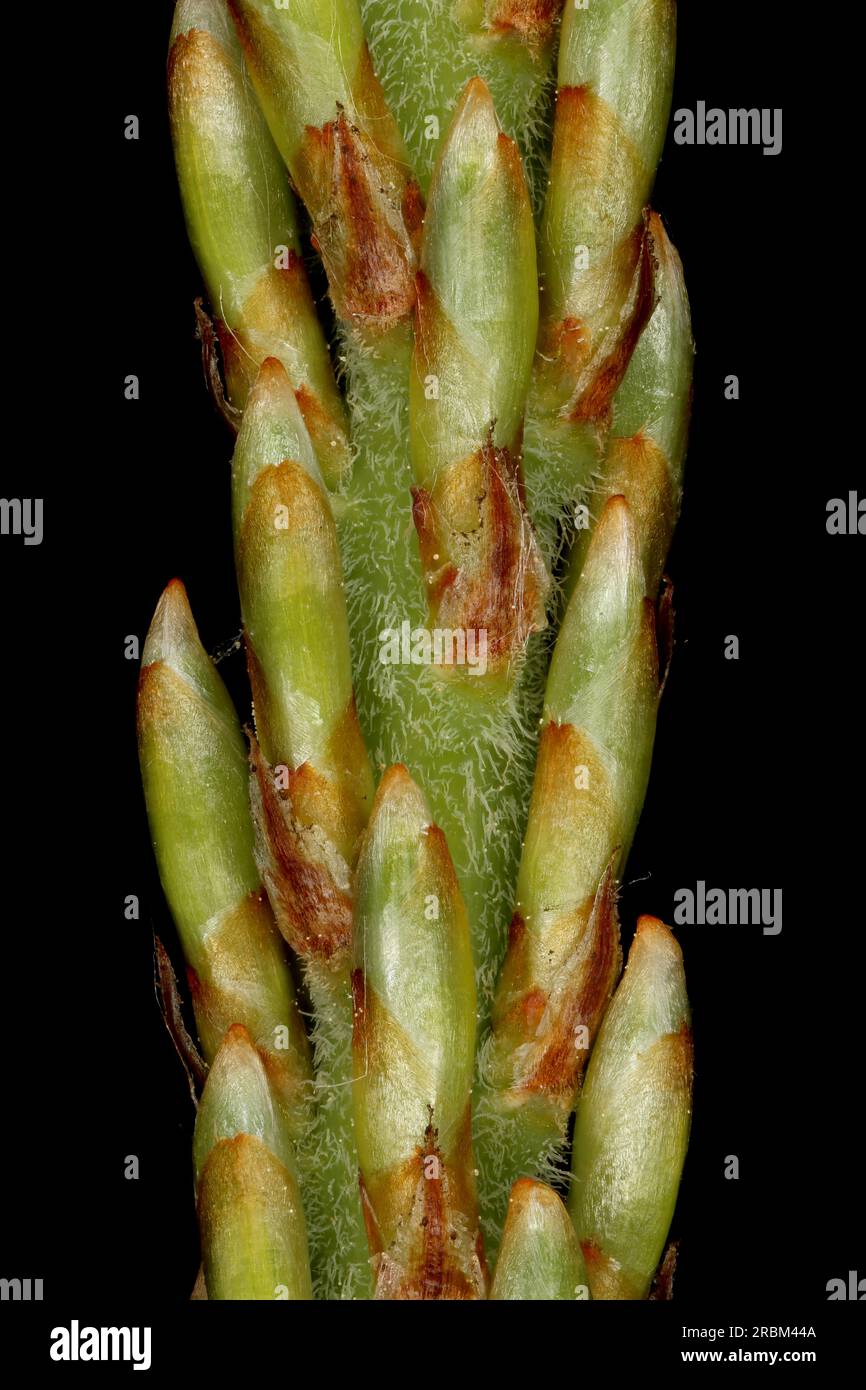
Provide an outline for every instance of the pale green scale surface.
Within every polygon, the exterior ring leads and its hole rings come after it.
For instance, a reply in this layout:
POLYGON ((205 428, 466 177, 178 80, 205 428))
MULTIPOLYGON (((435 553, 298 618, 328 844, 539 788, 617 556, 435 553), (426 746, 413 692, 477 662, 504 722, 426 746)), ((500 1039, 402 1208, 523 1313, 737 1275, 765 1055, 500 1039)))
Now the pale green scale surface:
POLYGON ((249 808, 246 751, 235 709, 224 685, 200 641, 187 602, 168 589, 160 601, 142 652, 142 669, 161 662, 168 672, 156 672, 149 678, 170 683, 170 706, 164 697, 160 702, 163 719, 139 716, 140 763, 150 826, 162 885, 180 935, 185 957, 196 971, 203 974, 208 966, 203 944, 209 922, 261 886, 253 855, 253 831, 249 808))
MULTIPOLYGON (((345 600, 328 503, 307 431, 291 390, 278 375, 266 384, 260 376, 247 405, 233 458, 233 513, 245 624, 267 679, 272 746, 264 747, 265 756, 289 758, 295 767, 309 757, 314 767, 329 768, 328 740, 351 700, 352 682, 345 600), (300 544, 297 536, 262 517, 251 556, 242 545, 244 521, 257 477, 288 459, 300 464, 320 494, 322 532, 300 544)), ((371 1293, 369 1256, 357 1184, 358 1161, 353 1130, 351 1083, 352 1002, 348 971, 312 960, 303 964, 314 1012, 313 1037, 316 1067, 314 1121, 298 1145, 308 1217, 315 1293, 320 1298, 364 1298, 371 1293)))
POLYGON ((257 41, 257 61, 261 66, 262 80, 256 80, 256 90, 274 138, 290 170, 294 165, 306 126, 320 128, 334 119, 336 102, 353 113, 353 91, 363 52, 364 36, 357 0, 288 0, 278 9, 271 0, 238 0, 237 8, 244 23, 250 25, 257 41))
POLYGON ((288 383, 263 385, 260 377, 248 400, 232 460, 233 521, 245 628, 268 685, 268 721, 271 746, 263 748, 268 759, 288 759, 294 768, 307 761, 323 771, 329 764, 328 742, 351 701, 352 689, 347 621, 337 548, 327 496, 306 428, 288 383), (257 517, 257 524, 248 528, 244 522, 257 478, 286 461, 299 463, 313 484, 313 499, 305 504, 303 534, 291 531, 291 503, 276 501, 272 515, 257 517))
POLYGON ((679 1076, 671 1077, 667 1050, 672 1040, 691 1024, 681 952, 671 933, 660 925, 637 933, 625 973, 606 1014, 592 1055, 577 1112, 572 1164, 573 1181, 569 1205, 580 1239, 594 1241, 606 1257, 616 1261, 633 1287, 635 1297, 645 1297, 662 1253, 674 1210, 688 1141, 691 1112, 690 1091, 679 1076))
POLYGON ((448 343, 426 366, 437 376, 437 395, 431 396, 415 370, 410 381, 410 421, 413 461, 418 481, 429 487, 442 465, 470 456, 486 441, 492 425, 495 445, 513 447, 523 419, 537 332, 538 302, 534 227, 522 177, 515 181, 512 163, 498 143, 499 123, 486 91, 476 85, 463 97, 442 149, 426 212, 421 263, 447 327, 448 343))
POLYGON ((590 1297, 585 1264, 571 1220, 561 1200, 550 1189, 538 1184, 520 1184, 511 1197, 507 1222, 497 1261, 490 1296, 492 1301, 588 1301, 590 1297))
POLYGON ((458 899, 442 892, 439 844, 431 851, 424 842, 433 817, 422 793, 402 774, 392 774, 390 790, 377 801, 359 865, 356 916, 355 963, 363 970, 365 986, 401 1031, 407 1045, 382 1060, 379 1050, 373 1062, 356 1061, 357 1124, 362 1163, 383 1172, 410 1159, 432 1118, 446 1153, 464 1119, 474 1066, 476 1020, 473 964, 468 929, 458 899))
POLYGON ((214 86, 198 93, 195 101, 186 93, 182 105, 172 106, 172 136, 189 237, 214 308, 228 323, 234 324, 264 268, 272 264, 278 244, 300 252, 296 210, 284 166, 253 93, 233 26, 222 0, 178 0, 169 43, 197 28, 212 35, 222 45, 221 67, 209 75, 214 86))
POLYGON ((193 1143, 194 1166, 204 1238, 203 1259, 210 1299, 309 1299, 312 1293, 305 1221, 300 1198, 294 1153, 286 1120, 272 1092, 262 1060, 245 1033, 231 1029, 213 1064, 199 1104, 193 1143), (242 1163, 238 1163, 238 1136, 249 1136, 242 1163))

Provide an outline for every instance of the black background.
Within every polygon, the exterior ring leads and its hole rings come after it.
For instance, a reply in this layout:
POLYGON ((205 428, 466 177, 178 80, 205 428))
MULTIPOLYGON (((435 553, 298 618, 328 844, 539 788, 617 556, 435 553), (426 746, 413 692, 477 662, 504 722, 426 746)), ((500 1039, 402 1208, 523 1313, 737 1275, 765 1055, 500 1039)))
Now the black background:
MULTIPOLYGON (((682 1246, 671 1322, 810 1322, 827 1313, 826 1281, 866 1265, 859 1220, 863 913, 859 882, 863 764, 858 681, 864 540, 826 535, 826 500, 866 487, 861 450, 836 442, 841 366, 819 304, 821 275, 834 275, 834 241, 815 239, 815 197, 804 199, 804 178, 820 190, 824 175, 814 156, 812 95, 780 60, 778 37, 790 8, 681 4, 675 105, 784 107, 784 150, 771 158, 758 148, 676 147, 670 135, 653 197, 684 260, 697 346, 694 411, 683 512, 668 567, 676 585, 677 649, 662 707, 650 790, 629 865, 621 912, 627 937, 642 910, 672 920, 674 890, 697 883, 784 889, 784 928, 775 938, 754 927, 681 927, 694 1018, 697 1068, 693 1135, 675 1225, 682 1246), (724 377, 738 374, 741 400, 724 400, 724 377), (726 635, 739 635, 740 661, 723 659, 726 635), (728 1154, 740 1157, 740 1181, 723 1178, 728 1154)), ((77 190, 56 203, 55 214, 85 238, 89 254, 44 271, 36 350, 24 378, 24 446, 6 450, 4 495, 45 497, 45 539, 41 548, 2 538, 4 610, 5 862, 2 1275, 43 1277, 46 1297, 61 1319, 122 1307, 126 1323, 157 1302, 185 1303, 198 1265, 190 1172, 191 1105, 185 1079, 157 1009, 152 982, 152 931, 178 953, 152 862, 138 777, 134 730, 136 663, 123 660, 124 637, 144 635, 162 586, 181 575, 209 650, 228 648, 240 628, 231 557, 227 474, 231 443, 205 392, 191 309, 200 282, 184 233, 165 118, 164 69, 171 4, 112 8, 110 62, 95 86, 91 137, 77 153, 99 184, 101 217, 77 190), (123 378, 140 376, 141 400, 124 401, 123 378), (140 116, 140 141, 123 139, 123 117, 140 116), (142 919, 125 921, 123 899, 138 893, 142 919), (141 1179, 124 1180, 125 1155, 139 1156, 141 1179)), ((242 661, 233 654, 220 665, 245 714, 242 661)), ((57 131, 52 177, 69 175, 63 131, 57 131)))

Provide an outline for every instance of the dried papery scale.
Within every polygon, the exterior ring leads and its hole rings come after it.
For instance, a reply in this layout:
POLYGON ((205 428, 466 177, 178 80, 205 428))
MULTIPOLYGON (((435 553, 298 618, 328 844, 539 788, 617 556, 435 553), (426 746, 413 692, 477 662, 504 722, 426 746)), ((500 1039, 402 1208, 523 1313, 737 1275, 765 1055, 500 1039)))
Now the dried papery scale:
POLYGON ((169 112, 177 172, 188 231, 217 324, 229 399, 227 410, 236 425, 261 361, 270 355, 281 360, 296 391, 321 469, 330 487, 337 485, 349 462, 345 408, 336 387, 325 338, 316 313, 304 267, 295 205, 282 161, 255 100, 225 0, 177 0, 171 34, 168 70, 169 112))
POLYGON ((183 585, 177 579, 168 586, 158 604, 143 648, 137 710, 139 759, 150 827, 162 885, 180 938, 200 1042, 207 1061, 211 1062, 229 1026, 244 1024, 258 1050, 296 1138, 308 1126, 311 1074, 307 1041, 295 998, 288 960, 255 864, 249 803, 246 749, 235 709, 219 675, 201 644, 183 585))
POLYGON ((288 0, 278 8, 269 0, 228 0, 259 99, 273 135, 311 218, 314 242, 321 255, 338 317, 364 342, 373 342, 408 320, 414 300, 414 255, 412 239, 420 224, 422 205, 417 185, 410 173, 402 141, 373 70, 356 0, 288 0))
POLYGON ((541 527, 582 494, 604 458, 613 398, 654 302, 651 259, 643 213, 649 198, 666 131, 673 84, 676 23, 676 0, 593 0, 585 9, 569 4, 564 8, 558 58, 557 95, 548 190, 539 232, 541 311, 537 359, 527 418, 527 481, 532 512, 541 527))
POLYGON ((512 1188, 490 1296, 493 1301, 587 1301, 590 1295, 585 1263, 571 1219, 561 1199, 551 1187, 534 1179, 521 1177, 512 1188))
POLYGON ((399 125, 423 191, 427 189, 441 138, 448 126, 460 93, 473 77, 481 77, 488 85, 504 129, 518 144, 525 159, 533 197, 540 191, 546 162, 553 89, 557 31, 563 0, 403 0, 396 6, 392 0, 361 0, 361 12, 375 67, 390 107, 399 125))
MULTIPOLYGON (((548 675, 542 727, 507 954, 497 987, 493 1034, 483 1056, 478 1145, 484 1171, 482 1206, 494 1232, 501 1217, 504 1186, 521 1174, 544 1173, 561 1152, 568 1121, 590 1049, 620 969, 615 892, 645 799, 663 674, 658 644, 668 645, 667 629, 657 634, 656 605, 663 567, 679 510, 690 405, 693 348, 682 266, 655 214, 648 222, 658 300, 616 399, 613 432, 586 530, 578 536, 566 585, 570 593, 548 675)), ((670 617, 667 591, 659 608, 663 626, 670 617)))
POLYGON ((237 1023, 229 1029, 213 1061, 197 1114, 193 1146, 197 1208, 201 1236, 204 1279, 210 1300, 305 1300, 313 1297, 306 1231, 290 1123, 259 1052, 245 1028, 237 1023))
POLYGON ((444 836, 433 821, 426 800, 403 766, 388 769, 379 787, 359 860, 353 981, 355 1004, 353 1045, 355 1125, 377 1298, 413 1300, 474 1299, 486 1296, 486 1270, 478 1225, 471 1140, 471 1093, 475 1044, 475 984, 467 916, 444 836))
POLYGON ((647 1298, 664 1249, 675 1205, 689 1138, 693 1079, 693 1049, 690 1014, 681 949, 669 929, 655 918, 640 917, 625 971, 600 1029, 577 1110, 569 1207, 583 1251, 593 1298, 605 1300, 637 1300, 647 1298))
POLYGON ((353 875, 359 840, 372 804, 373 780, 354 706, 345 604, 335 525, 312 445, 286 375, 279 363, 269 358, 263 365, 246 407, 233 458, 232 491, 237 576, 255 715, 251 779, 257 859, 281 931, 299 957, 314 1013, 313 1037, 316 1072, 316 1117, 298 1149, 308 1205, 313 1275, 320 1297, 364 1297, 369 1287, 369 1264, 359 1196, 351 1111, 351 962, 353 875))

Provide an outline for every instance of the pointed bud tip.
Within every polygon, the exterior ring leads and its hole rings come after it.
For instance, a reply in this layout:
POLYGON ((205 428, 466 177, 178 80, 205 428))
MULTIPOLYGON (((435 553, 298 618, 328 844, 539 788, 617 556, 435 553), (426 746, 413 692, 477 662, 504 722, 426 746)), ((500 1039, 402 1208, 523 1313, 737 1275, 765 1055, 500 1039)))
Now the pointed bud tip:
POLYGON ((275 378, 281 381, 288 381, 288 377, 284 367, 280 360, 276 356, 269 355, 263 359, 260 368, 260 374, 264 374, 265 378, 275 378))
POLYGON ((239 1023, 234 1023, 229 1027, 224 1036, 221 1046, 225 1047, 254 1049, 254 1043, 247 1027, 239 1023))
POLYGON ((501 130, 490 91, 483 79, 475 77, 466 84, 455 106, 453 116, 445 136, 440 157, 440 169, 456 157, 460 166, 466 161, 489 155, 496 147, 501 130))
POLYGON ((224 1035, 210 1067, 209 1079, 239 1068, 251 1068, 265 1076, 262 1060, 250 1033, 245 1025, 236 1022, 228 1028, 224 1035))
POLYGON ((657 918, 645 915, 639 918, 629 954, 624 980, 630 977, 645 1005, 650 999, 655 1001, 657 1027, 661 1032, 677 1033, 690 1028, 691 1015, 682 949, 669 927, 657 918))
POLYGON ((515 1181, 512 1187, 509 1200, 509 1207, 519 1213, 533 1207, 539 1207, 556 1210, 562 1207, 562 1201, 552 1188, 540 1180, 528 1177, 522 1177, 515 1181))
POLYGON ((654 267, 655 289, 657 300, 667 302, 670 311, 675 305, 688 322, 689 307, 681 258, 669 236, 660 215, 651 209, 647 209, 644 215, 649 253, 654 267))
POLYGON ((431 815, 424 795, 404 764, 398 763, 389 767, 383 775, 376 793, 371 814, 371 821, 384 812, 392 813, 397 812, 403 816, 410 816, 426 825, 430 823, 431 815))
POLYGON ((230 1138, 240 1132, 259 1133, 262 1121, 254 1118, 265 1116, 265 1123, 270 1119, 273 1100, 270 1078, 262 1056, 246 1026, 234 1023, 226 1032, 212 1060, 200 1102, 196 1124, 199 1165, 212 1145, 218 1138, 230 1138))
POLYGON ((172 658, 182 651, 188 651, 191 646, 200 646, 200 640, 185 586, 179 578, 173 578, 166 587, 159 599, 145 640, 141 661, 142 670, 158 661, 164 661, 173 665, 172 658))
POLYGON ((389 767, 384 773, 380 783, 380 789, 403 786, 415 785, 407 767, 402 763, 396 763, 389 767))
MULTIPOLYGON (((635 515, 627 498, 621 494, 615 494, 605 500, 594 531, 591 536, 583 573, 585 589, 598 581, 607 586, 612 572, 618 576, 624 601, 628 601, 627 596, 634 596, 645 587, 635 515)), ((577 585, 575 596, 580 591, 577 585)))
POLYGON ((624 529, 628 527, 631 511, 628 500, 624 494, 620 493, 611 496, 606 500, 598 526, 605 524, 611 527, 615 526, 620 529, 624 529))
POLYGON ((276 357, 268 356, 261 363, 247 403, 247 410, 251 404, 254 408, 264 401, 268 403, 281 398, 286 402, 286 407, 291 411, 290 397, 292 404, 296 405, 295 395, 283 364, 276 357))
POLYGON ((517 185, 517 192, 527 198, 522 159, 516 142, 502 130, 489 88, 482 78, 476 77, 468 82, 458 100, 443 148, 458 147, 461 158, 477 158, 482 154, 486 157, 491 155, 498 159, 517 185))
POLYGON ((183 580, 176 576, 169 581, 163 593, 162 599, 169 599, 171 602, 183 605, 189 610, 189 603, 187 591, 183 580))
POLYGON ((281 361, 271 356, 263 359, 246 403, 233 457, 234 505, 242 516, 250 500, 249 491, 260 476, 272 467, 291 460, 320 488, 324 489, 320 468, 296 391, 281 361))
POLYGON ((431 810, 424 794, 404 765, 396 763, 384 773, 375 794, 360 859, 367 868, 376 864, 380 856, 409 856, 419 862, 423 860, 429 869, 432 861, 453 875, 449 852, 443 833, 434 825, 431 810))
POLYGON ((474 76, 465 85, 456 103, 455 112, 456 117, 482 110, 489 113, 495 113, 492 97, 487 83, 479 76, 474 76))
POLYGON ((632 949, 639 944, 643 948, 654 950, 667 954, 678 960, 682 961, 682 951, 679 943, 670 928, 659 919, 645 914, 638 918, 632 949))

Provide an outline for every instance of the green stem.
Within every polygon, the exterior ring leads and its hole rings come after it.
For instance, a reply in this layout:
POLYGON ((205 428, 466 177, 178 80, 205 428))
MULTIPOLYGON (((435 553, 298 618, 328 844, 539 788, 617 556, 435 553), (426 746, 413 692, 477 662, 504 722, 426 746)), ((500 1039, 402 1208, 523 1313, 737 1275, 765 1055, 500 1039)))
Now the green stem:
POLYGON ((360 1199, 352 1098, 352 992, 349 966, 335 969, 315 961, 305 962, 304 975, 313 1011, 313 1041, 316 1069, 316 1113, 314 1122, 297 1144, 298 1161, 304 1187, 313 1261, 313 1280, 316 1299, 367 1299, 373 1294, 370 1259, 360 1199))
POLYGON ((538 202, 543 186, 553 81, 554 42, 551 34, 546 41, 530 48, 515 35, 484 31, 484 4, 463 0, 404 0, 397 6, 390 0, 361 0, 361 10, 371 55, 387 101, 399 125, 421 188, 427 191, 440 139, 447 127, 459 93, 470 79, 481 75, 489 86, 502 127, 519 145, 525 158, 534 203, 538 202))
POLYGON ((480 1025, 488 1016, 495 977, 503 953, 533 763, 543 676, 542 645, 533 636, 520 680, 508 694, 445 679, 431 666, 381 662, 384 630, 425 628, 428 619, 423 576, 411 511, 412 474, 408 446, 408 387, 411 347, 408 331, 403 329, 378 348, 378 356, 362 355, 347 344, 351 367, 349 403, 357 454, 339 520, 359 718, 376 772, 401 761, 426 792, 434 819, 446 835, 469 915, 476 968, 480 1025))

